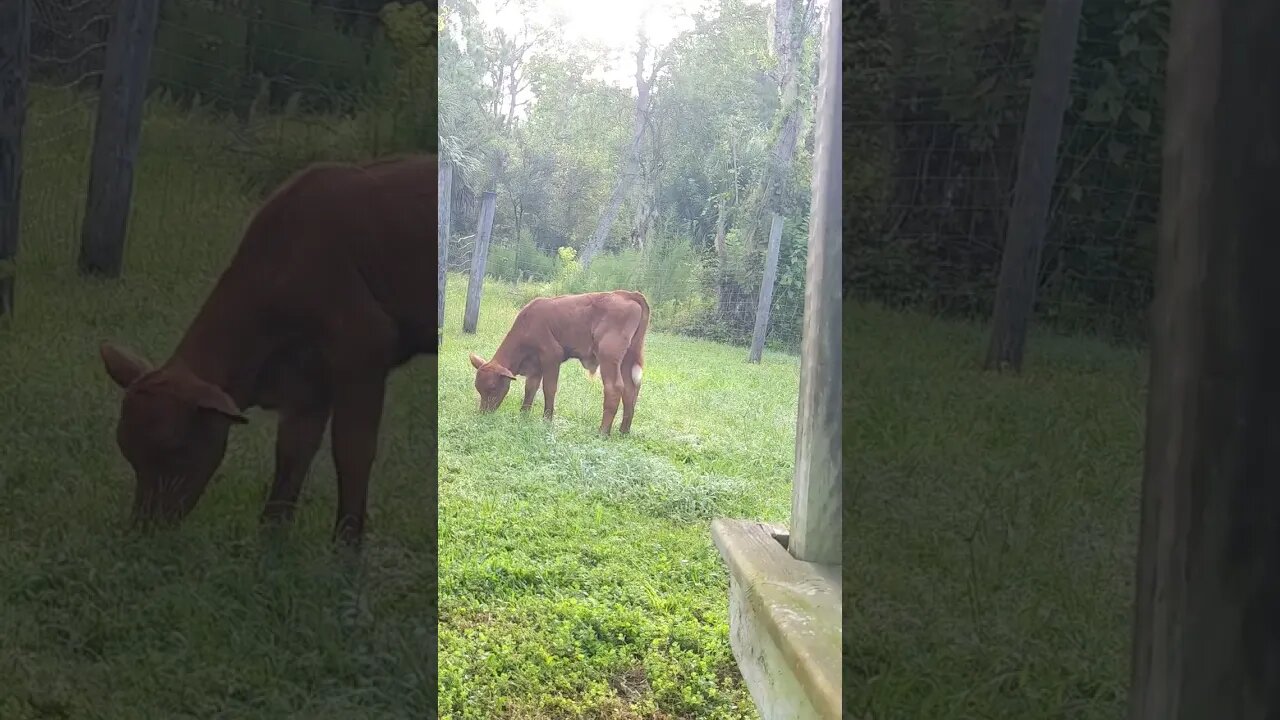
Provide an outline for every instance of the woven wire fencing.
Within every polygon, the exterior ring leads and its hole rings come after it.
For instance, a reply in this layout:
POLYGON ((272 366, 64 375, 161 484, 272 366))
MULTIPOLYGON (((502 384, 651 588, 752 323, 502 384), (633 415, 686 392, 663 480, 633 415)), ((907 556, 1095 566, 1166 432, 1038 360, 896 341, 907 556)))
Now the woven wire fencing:
POLYGON ((30 30, 31 51, 23 153, 23 173, 22 256, 24 265, 74 262, 74 246, 84 214, 88 163, 98 87, 101 80, 104 55, 115 3, 108 0, 73 2, 69 0, 37 0, 33 3, 30 30))
MULTIPOLYGON (((128 236, 125 274, 162 273, 200 259, 206 251, 224 258, 255 206, 282 181, 312 162, 367 159, 402 152, 435 150, 435 6, 419 2, 400 4, 369 0, 163 0, 145 79, 146 93, 128 236)), ((74 264, 85 205, 96 111, 107 48, 119 8, 118 0, 35 0, 32 21, 31 84, 24 143, 23 234, 23 266, 74 264)))
MULTIPOLYGON (((846 285, 855 297, 893 307, 921 309, 944 315, 985 320, 990 317, 1013 194, 1040 28, 1039 6, 981 1, 923 0, 917 3, 861 4, 847 20, 845 41, 846 135, 845 193, 846 285)), ((1085 4, 1080 22, 1037 289, 1035 321, 1059 331, 1094 333, 1117 339, 1142 340, 1152 288, 1153 252, 1158 196, 1166 6, 1135 0, 1085 4)))
MULTIPOLYGON (((570 235, 592 226, 600 208, 580 208, 575 216, 541 221, 535 228, 518 228, 518 214, 499 192, 484 270, 486 290, 496 284, 511 303, 522 305, 535 297, 620 289, 643 291, 651 308, 651 327, 657 331, 742 346, 752 343, 768 249, 733 258, 739 266, 725 269, 723 278, 712 253, 696 250, 687 229, 673 222, 658 221, 644 237, 638 236, 627 221, 631 214, 625 209, 613 232, 622 236, 584 268, 571 248, 570 235)), ((798 353, 802 333, 804 271, 807 253, 807 224, 788 227, 783 224, 765 334, 766 347, 773 352, 798 353)), ((467 286, 475 257, 482 194, 468 190, 455 180, 451 206, 450 233, 447 267, 455 287, 467 286)))

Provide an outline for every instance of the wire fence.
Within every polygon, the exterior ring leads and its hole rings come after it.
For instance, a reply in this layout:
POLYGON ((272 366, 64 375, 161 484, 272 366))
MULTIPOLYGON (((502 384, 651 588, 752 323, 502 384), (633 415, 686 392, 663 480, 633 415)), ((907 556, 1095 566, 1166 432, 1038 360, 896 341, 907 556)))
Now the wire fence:
MULTIPOLYGON (((714 258, 695 251, 686 235, 660 227, 645 241, 633 241, 619 250, 599 254, 585 268, 568 246, 567 234, 532 240, 519 232, 499 197, 484 266, 486 285, 497 282, 511 301, 520 306, 534 297, 620 289, 643 291, 651 306, 651 326, 657 331, 745 346, 753 342, 768 248, 739 260, 752 266, 737 274, 754 278, 753 287, 743 289, 720 278, 714 258)), ((774 274, 764 339, 769 350, 794 354, 799 350, 803 319, 803 279, 807 244, 795 241, 796 234, 807 236, 806 225, 785 230, 779 246, 774 274)), ((452 283, 468 283, 476 253, 480 205, 479 197, 464 188, 453 192, 447 267, 452 283)))
POLYGON ((28 101, 24 134, 22 251, 25 265, 28 258, 51 260, 49 250, 65 249, 70 239, 77 236, 85 208, 84 179, 87 168, 97 94, 114 1, 69 2, 65 0, 36 0, 32 7, 30 34, 31 48, 28 101))
MULTIPOLYGON (((918 3, 862 3, 846 21, 846 153, 856 161, 845 164, 846 284, 855 297, 895 307, 910 307, 947 315, 987 319, 991 314, 1012 199, 1040 32, 1039 16, 992 3, 928 0, 918 3)), ((1158 196, 1163 72, 1167 10, 1157 3, 1119 2, 1085 4, 1080 26, 1037 287, 1035 320, 1064 332, 1088 332, 1135 341, 1144 338, 1146 309, 1152 294, 1153 249, 1158 196)))
MULTIPOLYGON (((125 265, 142 273, 160 269, 164 260, 176 267, 212 246, 210 233, 239 233, 255 205, 282 181, 312 162, 367 159, 402 152, 435 150, 435 4, 348 0, 166 0, 161 2, 146 77, 146 93, 128 236, 164 236, 163 258, 140 258, 132 252, 125 265)), ((31 22, 30 88, 24 137, 22 267, 64 268, 74 264, 86 203, 94 128, 108 45, 123 0, 34 0, 31 22)))

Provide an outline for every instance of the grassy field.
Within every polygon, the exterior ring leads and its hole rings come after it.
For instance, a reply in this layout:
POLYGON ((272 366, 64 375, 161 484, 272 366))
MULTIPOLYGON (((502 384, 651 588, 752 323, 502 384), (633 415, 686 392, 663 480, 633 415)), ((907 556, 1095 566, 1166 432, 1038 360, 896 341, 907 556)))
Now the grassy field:
POLYGON ((851 305, 846 307, 845 384, 846 388, 845 661, 846 713, 860 720, 1034 720, 1054 718, 1113 720, 1123 715, 1127 687, 1134 559, 1137 534, 1145 362, 1140 354, 1081 339, 1032 337, 1027 370, 1021 377, 986 375, 978 370, 986 337, 979 327, 851 305))
POLYGON ((244 191, 244 178, 228 171, 238 158, 219 150, 222 128, 170 112, 150 112, 145 128, 124 280, 86 283, 75 272, 90 114, 55 97, 39 95, 30 125, 16 320, 0 327, 0 693, 0 719, 34 718, 424 718, 435 704, 429 664, 434 644, 434 545, 428 523, 434 500, 434 364, 419 359, 393 378, 371 496, 370 529, 363 566, 344 570, 335 562, 329 540, 337 500, 328 446, 318 456, 295 529, 280 543, 262 541, 256 523, 272 469, 273 416, 252 412, 250 425, 234 430, 224 466, 188 522, 176 531, 145 538, 122 532, 133 482, 112 438, 120 391, 106 378, 96 350, 101 339, 116 338, 159 362, 166 357, 232 251, 254 202, 244 191))
POLYGON ((759 366, 745 363, 746 349, 655 333, 647 337, 645 378, 631 435, 601 439, 596 434, 602 407, 602 385, 588 381, 577 362, 563 365, 553 424, 541 421, 541 393, 528 417, 518 411, 523 385, 515 388, 495 415, 479 416, 468 351, 490 358, 520 306, 509 286, 487 280, 477 334, 460 333, 465 277, 449 276, 446 333, 439 369, 440 555, 440 705, 442 718, 748 718, 756 716, 728 647, 727 575, 710 539, 709 519, 721 515, 783 521, 788 517, 799 365, 795 357, 769 353, 759 366))

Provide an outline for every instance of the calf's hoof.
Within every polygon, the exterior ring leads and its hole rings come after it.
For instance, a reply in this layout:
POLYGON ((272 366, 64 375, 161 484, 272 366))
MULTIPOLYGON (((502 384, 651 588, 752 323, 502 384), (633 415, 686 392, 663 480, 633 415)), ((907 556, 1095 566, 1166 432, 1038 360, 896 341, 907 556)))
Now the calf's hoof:
POLYGON ((348 549, 358 553, 362 547, 363 523, 357 523, 347 519, 338 523, 335 527, 332 536, 332 540, 338 547, 348 549))

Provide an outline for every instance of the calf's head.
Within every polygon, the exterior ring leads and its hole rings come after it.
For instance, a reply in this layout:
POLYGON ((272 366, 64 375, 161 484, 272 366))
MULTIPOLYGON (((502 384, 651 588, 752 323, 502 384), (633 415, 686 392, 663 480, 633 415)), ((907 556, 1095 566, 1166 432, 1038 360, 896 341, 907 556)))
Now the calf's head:
POLYGON ((117 444, 136 474, 133 514, 134 523, 178 522, 194 507, 223 457, 231 424, 247 422, 233 400, 222 390, 180 367, 152 369, 147 362, 127 351, 108 343, 101 346, 101 356, 109 376, 124 391, 121 412, 116 430, 117 444))
POLYGON ((480 412, 492 412, 498 408, 509 391, 511 382, 517 378, 509 369, 492 362, 488 362, 471 352, 470 361, 476 370, 475 387, 480 396, 480 412))

